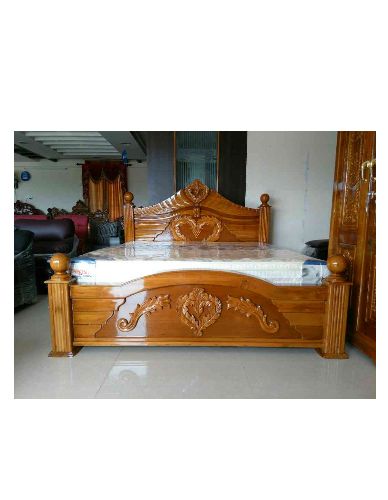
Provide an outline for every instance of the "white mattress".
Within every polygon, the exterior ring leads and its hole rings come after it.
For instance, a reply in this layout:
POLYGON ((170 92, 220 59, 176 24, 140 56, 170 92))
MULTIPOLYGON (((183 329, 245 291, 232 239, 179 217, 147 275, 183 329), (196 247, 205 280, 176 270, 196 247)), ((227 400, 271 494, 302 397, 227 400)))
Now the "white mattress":
POLYGON ((292 251, 254 243, 221 243, 213 242, 209 243, 159 242, 136 242, 97 250, 72 259, 71 264, 71 274, 77 278, 77 283, 104 284, 116 285, 154 274, 170 271, 185 270, 214 270, 234 272, 262 279, 277 284, 293 285, 312 284, 320 284, 323 278, 329 274, 325 262, 292 251))

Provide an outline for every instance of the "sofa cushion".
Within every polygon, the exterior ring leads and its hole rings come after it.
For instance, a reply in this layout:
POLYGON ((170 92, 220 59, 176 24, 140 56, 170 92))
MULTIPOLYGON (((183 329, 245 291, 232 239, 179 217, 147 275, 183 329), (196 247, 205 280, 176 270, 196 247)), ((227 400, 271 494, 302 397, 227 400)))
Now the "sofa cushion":
POLYGON ((38 254, 69 253, 72 250, 74 242, 74 236, 69 238, 65 238, 60 240, 34 240, 33 247, 33 254, 38 254))
POLYGON ((45 215, 38 215, 20 214, 14 214, 14 220, 24 219, 39 220, 47 220, 47 216, 45 215))
POLYGON ((24 219, 19 219, 14 222, 16 227, 34 232, 34 243, 41 240, 48 241, 55 241, 66 239, 74 236, 75 230, 73 221, 69 219, 40 220, 24 219))
POLYGON ((64 215, 59 215, 55 217, 56 221, 58 219, 69 219, 73 221, 75 226, 75 230, 78 236, 81 237, 87 237, 88 231, 88 216, 86 215, 71 214, 68 214, 64 215))
POLYGON ((308 246, 314 248, 324 248, 328 247, 329 240, 327 239, 321 239, 319 240, 312 240, 305 243, 308 246))

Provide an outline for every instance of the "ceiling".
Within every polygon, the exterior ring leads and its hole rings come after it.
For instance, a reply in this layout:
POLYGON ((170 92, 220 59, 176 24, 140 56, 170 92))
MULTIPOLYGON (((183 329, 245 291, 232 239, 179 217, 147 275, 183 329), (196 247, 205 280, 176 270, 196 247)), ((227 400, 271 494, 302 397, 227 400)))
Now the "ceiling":
POLYGON ((27 131, 25 132, 14 132, 14 151, 15 161, 36 160, 46 159, 56 161, 63 159, 120 159, 123 149, 127 151, 128 159, 141 161, 146 159, 146 132, 110 131, 105 132, 89 131, 81 131, 77 132, 65 131, 27 131))

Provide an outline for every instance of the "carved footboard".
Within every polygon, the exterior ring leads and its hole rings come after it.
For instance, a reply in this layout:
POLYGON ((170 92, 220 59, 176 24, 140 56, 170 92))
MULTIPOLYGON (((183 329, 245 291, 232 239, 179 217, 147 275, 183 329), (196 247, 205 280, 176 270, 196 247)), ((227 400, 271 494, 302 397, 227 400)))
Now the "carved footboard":
POLYGON ((235 273, 212 271, 178 271, 149 276, 118 286, 76 285, 68 274, 68 259, 63 254, 57 254, 50 260, 54 275, 48 282, 53 356, 72 356, 80 346, 108 345, 112 346, 135 345, 169 345, 301 347, 317 348, 322 356, 333 358, 344 358, 346 315, 350 285, 343 276, 346 269, 346 260, 340 256, 329 259, 328 266, 332 274, 323 286, 277 286, 261 280, 235 273))

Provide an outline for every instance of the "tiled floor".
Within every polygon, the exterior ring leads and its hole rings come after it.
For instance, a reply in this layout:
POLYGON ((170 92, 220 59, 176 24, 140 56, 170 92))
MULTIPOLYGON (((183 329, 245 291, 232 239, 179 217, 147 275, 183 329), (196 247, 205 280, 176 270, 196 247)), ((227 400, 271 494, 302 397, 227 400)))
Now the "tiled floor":
POLYGON ((376 369, 372 361, 354 348, 348 346, 349 360, 323 360, 314 350, 304 349, 215 348, 101 347, 84 347, 73 359, 47 357, 50 348, 47 297, 40 296, 38 303, 15 312, 15 398, 374 398, 376 369))

